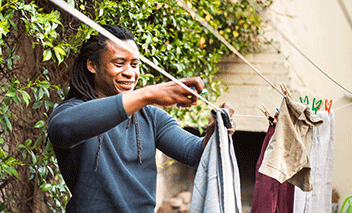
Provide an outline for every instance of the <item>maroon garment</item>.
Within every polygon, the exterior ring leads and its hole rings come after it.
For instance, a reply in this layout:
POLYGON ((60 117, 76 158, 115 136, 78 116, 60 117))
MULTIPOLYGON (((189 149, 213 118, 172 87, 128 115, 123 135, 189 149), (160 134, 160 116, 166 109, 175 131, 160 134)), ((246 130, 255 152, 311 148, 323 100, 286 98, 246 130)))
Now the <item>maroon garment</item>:
MULTIPOLYGON (((274 124, 269 126, 266 136, 264 140, 259 158, 256 167, 256 175, 254 191, 252 204, 251 213, 292 213, 293 211, 294 189, 294 185, 288 182, 285 182, 281 184, 275 179, 263 174, 258 171, 262 163, 265 151, 269 143, 269 142, 275 131, 276 124, 274 124)), ((276 113, 275 118, 278 119, 278 113, 276 113)))

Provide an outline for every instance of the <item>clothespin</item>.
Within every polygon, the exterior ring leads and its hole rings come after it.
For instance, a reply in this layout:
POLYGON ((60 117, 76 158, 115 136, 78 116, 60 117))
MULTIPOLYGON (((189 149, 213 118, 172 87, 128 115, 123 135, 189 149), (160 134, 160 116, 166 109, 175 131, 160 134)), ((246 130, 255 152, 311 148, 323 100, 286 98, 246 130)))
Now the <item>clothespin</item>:
POLYGON ((277 121, 271 114, 264 104, 263 103, 261 108, 259 105, 259 108, 268 119, 269 120, 271 124, 276 124, 277 122, 277 121))
POLYGON ((282 93, 293 101, 294 101, 294 100, 291 95, 291 94, 286 86, 284 82, 283 81, 280 85, 280 86, 282 93))
MULTIPOLYGON (((207 92, 207 89, 204 88, 201 93, 200 95, 203 96, 206 94, 207 94, 208 90, 207 92)), ((177 107, 181 107, 182 105, 182 103, 178 103, 177 106, 177 107)), ((196 88, 194 87, 190 87, 190 89, 194 90, 196 88)), ((191 98, 191 97, 192 96, 188 97, 191 98)))

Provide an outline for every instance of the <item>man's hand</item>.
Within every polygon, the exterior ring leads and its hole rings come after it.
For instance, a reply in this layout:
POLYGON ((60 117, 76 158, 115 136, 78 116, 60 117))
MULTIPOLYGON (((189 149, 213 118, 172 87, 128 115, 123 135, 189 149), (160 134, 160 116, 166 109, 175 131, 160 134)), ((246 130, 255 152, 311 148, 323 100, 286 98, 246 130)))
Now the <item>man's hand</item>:
MULTIPOLYGON (((163 106, 173 105, 181 102, 183 107, 187 107, 192 105, 196 105, 199 98, 195 96, 183 87, 172 81, 165 83, 157 84, 146 88, 153 94, 150 98, 150 103, 157 104, 163 106)), ((185 78, 178 80, 187 86, 191 88, 191 87, 195 88, 194 91, 199 94, 204 90, 204 84, 200 77, 195 77, 191 78, 185 78)))
MULTIPOLYGON (((198 98, 186 89, 171 80, 170 82, 152 85, 124 94, 123 101, 127 114, 130 115, 147 105, 151 104, 155 104, 163 106, 167 106, 175 104, 182 103, 182 107, 186 107, 197 104, 198 98)), ((188 78, 180 79, 180 81, 189 87, 194 87, 196 92, 199 94, 204 90, 204 84, 200 77, 194 77, 188 78)))
MULTIPOLYGON (((207 126, 206 131, 205 139, 203 141, 203 145, 202 143, 203 148, 203 150, 206 146, 210 138, 214 131, 215 127, 215 123, 216 121, 214 117, 211 117, 207 126)), ((226 112, 228 113, 232 127, 231 129, 228 129, 228 134, 230 134, 232 136, 235 131, 236 126, 235 121, 234 123, 232 116, 233 118, 234 111, 230 106, 228 103, 224 103, 219 107, 225 109, 226 112)))

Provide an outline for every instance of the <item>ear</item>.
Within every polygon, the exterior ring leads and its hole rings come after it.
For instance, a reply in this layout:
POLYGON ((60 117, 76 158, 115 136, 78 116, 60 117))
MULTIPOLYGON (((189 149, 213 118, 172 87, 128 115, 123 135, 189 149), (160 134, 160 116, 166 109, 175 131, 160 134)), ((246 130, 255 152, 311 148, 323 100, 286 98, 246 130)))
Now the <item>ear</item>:
POLYGON ((87 62, 87 68, 91 73, 96 74, 96 65, 93 63, 95 62, 93 62, 88 59, 87 62))

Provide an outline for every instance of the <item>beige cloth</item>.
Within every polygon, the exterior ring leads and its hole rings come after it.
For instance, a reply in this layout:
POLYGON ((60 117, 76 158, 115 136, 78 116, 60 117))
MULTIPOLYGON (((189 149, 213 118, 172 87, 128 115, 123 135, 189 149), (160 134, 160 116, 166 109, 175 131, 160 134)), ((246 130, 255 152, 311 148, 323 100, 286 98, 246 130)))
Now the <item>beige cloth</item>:
POLYGON ((310 153, 312 137, 312 126, 318 126, 322 124, 323 120, 313 112, 309 110, 307 106, 301 103, 295 102, 286 97, 284 97, 280 107, 279 117, 275 132, 270 141, 265 152, 262 164, 259 170, 260 173, 271 177, 277 180, 281 183, 287 181, 302 189, 302 191, 311 191, 312 189, 310 153))

